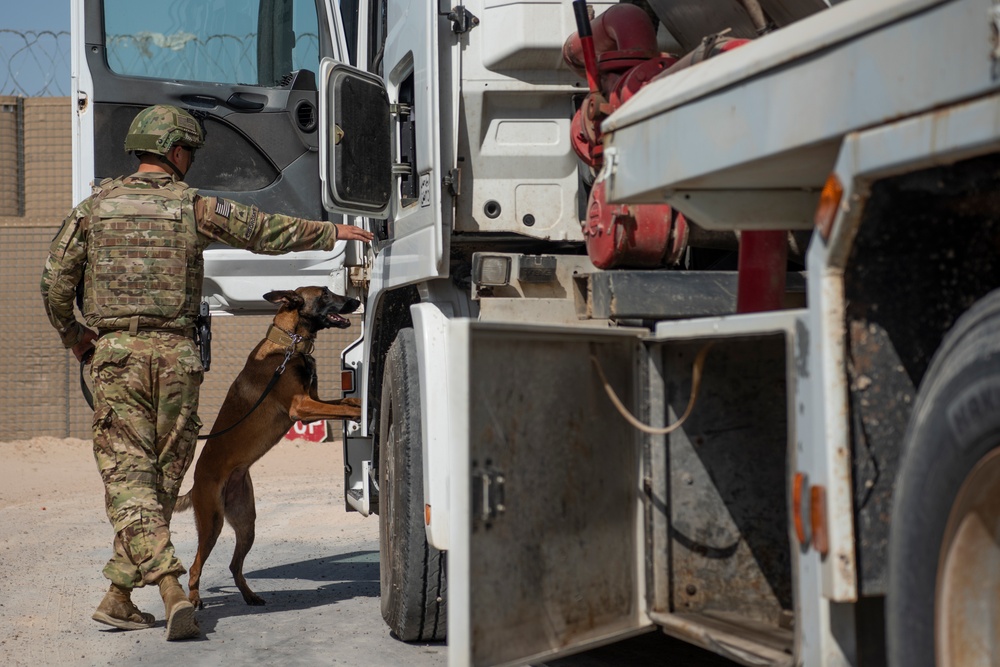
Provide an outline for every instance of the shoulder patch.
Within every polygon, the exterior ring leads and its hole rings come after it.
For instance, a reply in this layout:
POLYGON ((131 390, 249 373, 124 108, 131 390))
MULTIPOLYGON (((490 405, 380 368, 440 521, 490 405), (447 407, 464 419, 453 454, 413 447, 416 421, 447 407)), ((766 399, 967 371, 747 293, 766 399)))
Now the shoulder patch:
POLYGON ((256 206, 252 206, 246 228, 245 239, 249 240, 252 236, 257 224, 258 214, 258 209, 256 206))
POLYGON ((217 198, 215 210, 216 214, 227 218, 230 216, 232 209, 232 204, 228 201, 221 198, 217 198))

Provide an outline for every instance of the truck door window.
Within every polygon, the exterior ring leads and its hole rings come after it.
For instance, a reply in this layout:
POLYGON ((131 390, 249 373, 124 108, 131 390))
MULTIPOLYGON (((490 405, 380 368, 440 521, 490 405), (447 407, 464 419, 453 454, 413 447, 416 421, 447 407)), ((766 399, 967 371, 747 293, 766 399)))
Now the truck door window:
POLYGON ((357 56, 356 51, 358 35, 359 7, 360 0, 340 0, 339 4, 342 23, 347 43, 349 59, 351 65, 357 66, 357 56))
POLYGON ((153 3, 141 3, 142 11, 137 11, 135 0, 104 0, 104 34, 108 67, 119 75, 218 83, 269 86, 278 85, 286 74, 300 68, 317 72, 320 54, 317 8, 314 0, 163 0, 153 3))
POLYGON ((373 18, 369 23, 368 30, 368 71, 381 76, 383 75, 382 58, 384 51, 387 29, 387 5, 386 0, 373 0, 370 11, 373 18))

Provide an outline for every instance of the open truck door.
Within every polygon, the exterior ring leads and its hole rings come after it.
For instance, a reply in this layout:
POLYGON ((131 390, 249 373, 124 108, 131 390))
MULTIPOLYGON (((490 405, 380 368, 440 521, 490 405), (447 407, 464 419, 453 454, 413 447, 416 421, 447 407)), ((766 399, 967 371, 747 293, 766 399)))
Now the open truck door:
POLYGON ((644 512, 642 433, 625 427, 593 369, 599 363, 630 410, 648 419, 636 406, 646 403, 642 381, 651 365, 635 331, 562 328, 456 319, 451 322, 447 379, 454 402, 449 437, 455 476, 451 501, 451 544, 448 554, 449 606, 448 625, 449 665, 513 665, 555 658, 647 631, 653 626, 646 612, 646 554, 642 528, 644 512), (574 394, 584 400, 567 402, 565 388, 589 388, 574 394))
POLYGON ((335 59, 322 62, 320 80, 321 169, 324 179, 323 202, 328 210, 371 218, 377 256, 373 267, 372 292, 448 274, 448 244, 452 205, 446 194, 456 191, 455 148, 457 130, 442 115, 456 104, 441 103, 444 95, 458 96, 456 77, 452 75, 461 57, 460 41, 446 15, 438 12, 438 3, 418 0, 343 0, 340 7, 345 17, 354 16, 358 30, 357 69, 335 59), (440 64, 446 54, 449 67, 440 64))
MULTIPOLYGON (((78 110, 74 125, 74 200, 88 196, 90 183, 135 172, 136 160, 122 149, 130 122, 143 107, 160 102, 185 108, 202 121, 208 137, 185 181, 203 192, 259 206, 262 210, 324 220, 319 171, 319 112, 317 76, 322 58, 348 59, 339 18, 323 0, 229 0, 223 5, 184 0, 138 3, 131 0, 79 0, 74 6, 73 68, 78 110)), ((274 258, 219 246, 207 249, 205 294, 215 306, 230 310, 249 310, 266 307, 257 277, 268 276, 267 289, 288 289, 311 283, 327 284, 331 272, 343 263, 343 246, 331 252, 307 251, 274 258)))

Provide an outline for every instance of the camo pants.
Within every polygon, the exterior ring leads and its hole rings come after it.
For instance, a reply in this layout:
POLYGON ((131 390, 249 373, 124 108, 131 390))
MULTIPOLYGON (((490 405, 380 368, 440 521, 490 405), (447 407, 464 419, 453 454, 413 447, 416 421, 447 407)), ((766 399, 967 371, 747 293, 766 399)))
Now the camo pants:
POLYGON ((155 583, 164 574, 182 575, 186 570, 174 553, 169 530, 170 519, 183 478, 192 461, 201 422, 196 413, 203 370, 197 348, 192 339, 166 332, 114 332, 98 339, 91 371, 94 384, 94 455, 105 486, 107 515, 115 530, 113 555, 102 572, 112 583, 127 589, 155 583))

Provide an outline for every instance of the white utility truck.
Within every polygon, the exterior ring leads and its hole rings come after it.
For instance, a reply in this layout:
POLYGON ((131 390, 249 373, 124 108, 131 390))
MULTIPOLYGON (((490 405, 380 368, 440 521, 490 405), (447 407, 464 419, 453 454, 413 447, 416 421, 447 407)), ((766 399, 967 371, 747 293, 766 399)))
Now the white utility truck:
POLYGON ((1000 4, 987 0, 650 0, 633 4, 547 0, 162 0, 74 0, 74 195, 86 197, 92 180, 128 172, 121 141, 135 112, 151 103, 177 103, 203 119, 209 137, 187 179, 193 186, 278 211, 368 226, 377 242, 269 259, 222 247, 206 253, 206 294, 216 312, 261 312, 265 291, 321 283, 364 300, 363 336, 342 357, 351 392, 364 400, 363 418, 345 426, 346 507, 380 517, 382 614, 399 639, 447 640, 450 665, 517 664, 578 651, 656 628, 747 665, 1000 665, 1000 232, 1000 4))

